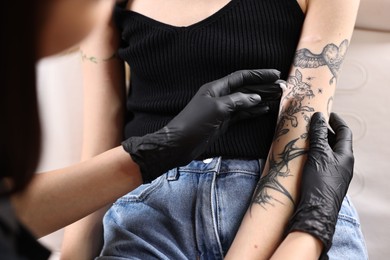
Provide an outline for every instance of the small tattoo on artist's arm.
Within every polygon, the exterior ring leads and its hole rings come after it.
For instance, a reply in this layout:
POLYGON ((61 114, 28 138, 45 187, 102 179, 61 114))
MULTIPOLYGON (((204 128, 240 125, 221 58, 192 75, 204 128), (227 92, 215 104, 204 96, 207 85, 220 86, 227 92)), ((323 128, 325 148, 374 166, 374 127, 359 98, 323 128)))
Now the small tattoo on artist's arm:
POLYGON ((100 62, 106 62, 116 58, 117 57, 116 53, 114 53, 110 56, 106 58, 100 59, 94 56, 89 56, 82 51, 80 50, 81 57, 82 61, 89 61, 93 63, 98 64, 100 62))

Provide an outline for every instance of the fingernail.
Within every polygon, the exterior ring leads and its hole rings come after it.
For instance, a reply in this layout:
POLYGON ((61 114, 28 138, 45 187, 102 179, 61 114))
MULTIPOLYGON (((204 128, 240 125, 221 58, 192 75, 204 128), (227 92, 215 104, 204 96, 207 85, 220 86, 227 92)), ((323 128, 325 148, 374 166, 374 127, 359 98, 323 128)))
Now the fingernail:
POLYGON ((280 82, 279 85, 282 89, 283 91, 287 90, 287 87, 285 83, 284 82, 280 82))
POLYGON ((256 102, 257 103, 261 101, 261 99, 260 95, 254 94, 250 96, 250 100, 253 102, 256 102))

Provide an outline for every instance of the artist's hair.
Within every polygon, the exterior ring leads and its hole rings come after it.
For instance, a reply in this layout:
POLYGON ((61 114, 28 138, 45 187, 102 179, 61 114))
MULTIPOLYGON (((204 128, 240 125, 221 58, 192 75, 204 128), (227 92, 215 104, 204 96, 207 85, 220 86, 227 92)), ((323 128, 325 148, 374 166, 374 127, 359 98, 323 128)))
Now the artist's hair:
POLYGON ((7 189, 2 188, 0 195, 10 194, 22 190, 30 181, 35 171, 39 159, 41 142, 40 127, 37 103, 36 81, 35 74, 35 64, 37 60, 37 39, 44 13, 42 8, 46 1, 0 1, 1 39, 2 43, 0 59, 1 68, 0 87, 1 94, 0 103, 1 119, 0 134, 0 183, 5 179, 9 179, 12 187, 7 189))

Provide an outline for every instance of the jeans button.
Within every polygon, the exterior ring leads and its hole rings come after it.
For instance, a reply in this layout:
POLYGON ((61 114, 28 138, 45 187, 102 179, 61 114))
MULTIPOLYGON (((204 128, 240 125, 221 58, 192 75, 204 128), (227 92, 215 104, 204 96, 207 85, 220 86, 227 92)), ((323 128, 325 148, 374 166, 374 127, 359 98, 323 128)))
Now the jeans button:
POLYGON ((211 162, 212 162, 213 158, 206 158, 208 159, 204 159, 203 162, 203 163, 208 164, 211 162))

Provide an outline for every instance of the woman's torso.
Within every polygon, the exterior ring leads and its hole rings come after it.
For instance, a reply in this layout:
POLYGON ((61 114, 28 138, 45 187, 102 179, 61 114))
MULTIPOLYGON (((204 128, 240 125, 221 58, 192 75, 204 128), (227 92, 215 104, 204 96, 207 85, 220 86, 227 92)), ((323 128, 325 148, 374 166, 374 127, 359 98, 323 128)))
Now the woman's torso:
MULTIPOLYGON (((136 0, 126 5, 133 10, 116 8, 116 20, 122 36, 122 46, 117 54, 131 66, 131 86, 127 104, 129 112, 125 131, 126 137, 141 135, 158 130, 170 121, 177 113, 181 111, 202 84, 224 76, 236 70, 245 69, 274 68, 282 71, 282 78, 286 78, 288 73, 299 37, 304 17, 302 10, 295 0, 251 0, 213 1, 209 4, 205 1, 194 1, 194 5, 178 4, 178 0, 168 1, 158 1, 153 5, 147 1, 136 0)), ((279 101, 269 103, 271 111, 267 116, 244 121, 230 127, 227 133, 215 142, 202 157, 222 156, 240 158, 265 158, 272 140, 278 112, 279 101)))

